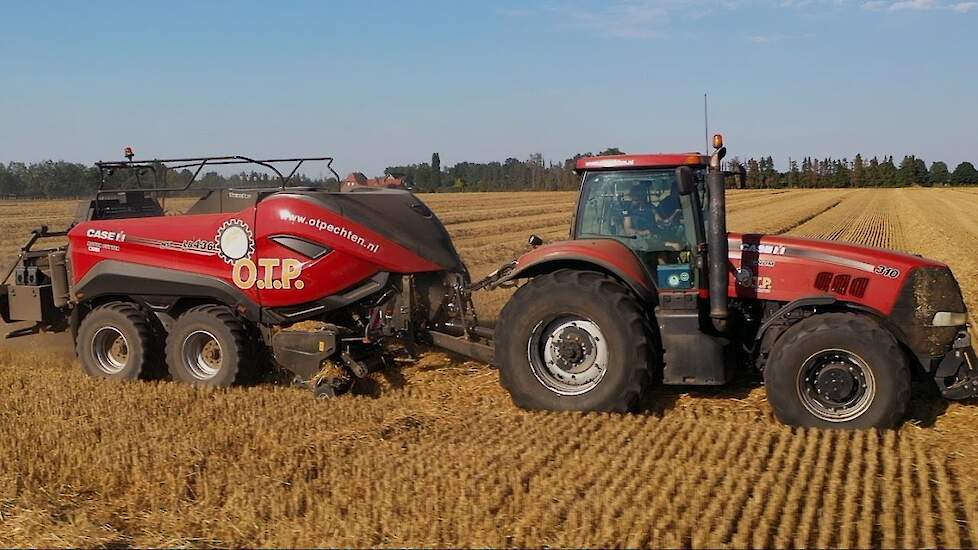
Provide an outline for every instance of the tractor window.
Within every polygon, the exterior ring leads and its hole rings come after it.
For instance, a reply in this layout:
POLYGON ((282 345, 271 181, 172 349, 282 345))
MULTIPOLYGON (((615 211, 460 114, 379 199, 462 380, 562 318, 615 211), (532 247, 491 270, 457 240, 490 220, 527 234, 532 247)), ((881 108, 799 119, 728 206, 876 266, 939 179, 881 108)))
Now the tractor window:
POLYGON ((619 240, 638 253, 649 266, 689 262, 691 245, 695 240, 691 202, 688 197, 680 196, 676 184, 674 171, 670 169, 657 170, 636 170, 589 172, 583 182, 580 215, 577 225, 577 238, 605 237, 619 240))

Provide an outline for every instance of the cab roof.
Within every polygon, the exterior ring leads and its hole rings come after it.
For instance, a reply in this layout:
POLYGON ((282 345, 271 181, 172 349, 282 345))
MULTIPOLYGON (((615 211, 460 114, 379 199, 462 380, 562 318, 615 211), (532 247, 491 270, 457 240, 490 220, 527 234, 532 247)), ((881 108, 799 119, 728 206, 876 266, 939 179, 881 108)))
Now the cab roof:
POLYGON ((583 157, 576 160, 575 171, 613 170, 654 168, 666 168, 682 166, 704 166, 708 165, 709 158, 697 152, 689 152, 687 153, 618 155, 583 157))

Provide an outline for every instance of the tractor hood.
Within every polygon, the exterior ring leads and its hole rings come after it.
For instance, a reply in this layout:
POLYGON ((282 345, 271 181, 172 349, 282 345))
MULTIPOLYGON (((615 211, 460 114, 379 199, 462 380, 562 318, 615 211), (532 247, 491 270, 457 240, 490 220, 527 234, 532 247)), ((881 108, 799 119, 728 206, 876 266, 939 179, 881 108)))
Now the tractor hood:
POLYGON ((823 240, 752 234, 729 234, 730 259, 732 266, 728 289, 731 298, 760 299, 787 302, 815 296, 826 296, 861 306, 877 313, 902 334, 902 339, 922 360, 943 355, 965 323, 966 309, 958 283, 946 264, 917 256, 876 248, 823 240))
POLYGON ((917 256, 871 247, 839 242, 780 236, 730 233, 730 260, 734 267, 730 275, 729 285, 730 297, 755 298, 788 302, 814 295, 828 295, 867 306, 885 315, 891 314, 904 293, 920 294, 921 286, 941 286, 939 297, 931 290, 927 293, 943 307, 952 307, 961 312, 964 307, 957 283, 945 264, 917 256), (928 283, 921 282, 919 273, 929 273, 928 283))

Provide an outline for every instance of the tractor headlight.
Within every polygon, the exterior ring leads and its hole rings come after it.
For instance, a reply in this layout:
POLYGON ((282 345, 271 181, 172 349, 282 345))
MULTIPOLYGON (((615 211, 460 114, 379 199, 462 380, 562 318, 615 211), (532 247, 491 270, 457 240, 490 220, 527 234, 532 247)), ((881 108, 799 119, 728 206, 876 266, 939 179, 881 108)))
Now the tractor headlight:
POLYGON ((960 313, 944 311, 939 311, 935 313, 931 324, 935 327, 949 327, 966 325, 968 321, 967 313, 960 313))

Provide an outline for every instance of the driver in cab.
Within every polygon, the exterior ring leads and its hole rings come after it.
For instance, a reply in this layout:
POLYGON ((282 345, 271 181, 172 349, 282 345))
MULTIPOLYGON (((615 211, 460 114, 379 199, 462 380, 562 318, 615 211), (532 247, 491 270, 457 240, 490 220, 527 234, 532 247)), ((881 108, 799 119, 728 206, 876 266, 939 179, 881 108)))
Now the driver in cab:
POLYGON ((655 210, 651 204, 649 198, 650 186, 643 181, 631 187, 628 194, 629 200, 623 211, 624 223, 624 231, 626 236, 647 237, 651 236, 655 221, 655 210))
POLYGON ((649 182, 641 182, 634 185, 628 192, 629 201, 623 210, 623 226, 625 236, 644 240, 647 244, 641 245, 652 250, 675 251, 681 249, 682 213, 680 201, 671 188, 655 189, 655 204, 651 201, 652 187, 649 182))
POLYGON ((655 215, 655 220, 658 225, 663 228, 673 228, 681 222, 682 213, 680 200, 671 185, 665 188, 660 188, 653 190, 653 195, 657 200, 653 207, 655 215))

